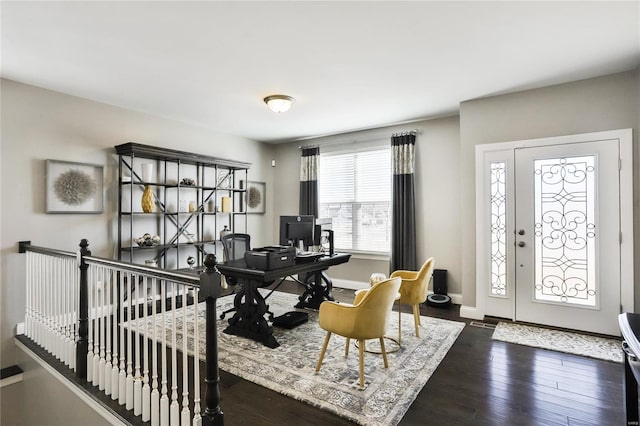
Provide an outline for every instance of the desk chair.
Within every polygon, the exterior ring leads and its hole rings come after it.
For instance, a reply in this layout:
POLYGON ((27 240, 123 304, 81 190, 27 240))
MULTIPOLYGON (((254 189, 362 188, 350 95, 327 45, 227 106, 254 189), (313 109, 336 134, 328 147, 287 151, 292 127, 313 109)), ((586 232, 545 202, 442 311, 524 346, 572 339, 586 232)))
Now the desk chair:
POLYGON ((412 306, 413 310, 415 330, 415 335, 419 337, 420 314, 419 305, 426 301, 427 295, 428 285, 433 273, 434 265, 434 259, 431 257, 425 261, 419 271, 396 270, 392 273, 390 277, 397 277, 401 278, 402 282, 399 292, 400 293, 399 308, 399 342, 401 342, 401 312, 402 304, 407 304, 412 306))
POLYGON ((325 301, 320 305, 319 316, 319 324, 327 333, 316 368, 316 373, 320 369, 332 332, 347 338, 345 356, 348 356, 350 339, 357 339, 359 352, 359 378, 360 388, 364 387, 364 360, 365 340, 377 338, 380 342, 383 357, 384 367, 389 368, 384 343, 384 337, 394 301, 397 297, 401 282, 401 278, 395 277, 378 283, 369 289, 359 291, 354 299, 354 304, 340 303, 325 301))
MULTIPOLYGON (((221 239, 223 247, 223 261, 243 259, 246 252, 251 250, 250 243, 250 235, 241 233, 231 233, 223 236, 221 239)), ((227 278, 223 276, 227 283, 234 286, 238 283, 235 278, 227 278)), ((228 313, 235 311, 235 307, 225 311, 220 315, 220 319, 224 319, 228 313)))
POLYGON ((251 250, 250 243, 250 235, 241 233, 232 233, 223 236, 221 240, 223 247, 223 260, 226 261, 242 259, 247 251, 251 250))

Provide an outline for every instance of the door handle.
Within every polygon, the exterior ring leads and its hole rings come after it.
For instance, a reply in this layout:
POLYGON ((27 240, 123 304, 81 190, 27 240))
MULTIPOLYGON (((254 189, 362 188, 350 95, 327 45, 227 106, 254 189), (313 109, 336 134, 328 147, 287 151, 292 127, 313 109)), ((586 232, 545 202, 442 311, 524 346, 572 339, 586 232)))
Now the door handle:
POLYGON ((520 241, 516 244, 520 247, 525 247, 526 245, 527 244, 523 241, 520 241))

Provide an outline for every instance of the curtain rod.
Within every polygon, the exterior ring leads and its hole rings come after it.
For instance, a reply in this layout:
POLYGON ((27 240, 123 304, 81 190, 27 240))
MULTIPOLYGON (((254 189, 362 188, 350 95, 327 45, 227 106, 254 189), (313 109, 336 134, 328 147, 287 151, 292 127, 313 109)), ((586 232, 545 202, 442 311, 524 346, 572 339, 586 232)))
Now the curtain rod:
POLYGON ((317 147, 326 146, 341 145, 362 143, 389 138, 393 136, 397 136, 411 134, 422 134, 422 131, 419 129, 413 129, 409 130, 401 131, 389 133, 379 133, 368 135, 363 135, 359 138, 355 135, 351 138, 346 137, 342 140, 332 141, 325 143, 321 144, 317 143, 308 145, 302 145, 298 146, 298 149, 316 148, 317 147))

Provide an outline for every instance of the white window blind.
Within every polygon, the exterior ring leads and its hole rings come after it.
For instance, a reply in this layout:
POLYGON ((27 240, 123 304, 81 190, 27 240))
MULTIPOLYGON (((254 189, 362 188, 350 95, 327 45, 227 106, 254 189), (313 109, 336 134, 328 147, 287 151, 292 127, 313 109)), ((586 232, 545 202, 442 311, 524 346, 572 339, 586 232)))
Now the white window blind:
POLYGON ((379 147, 364 151, 343 152, 321 154, 319 165, 319 218, 331 218, 334 232, 334 244, 336 249, 356 252, 389 253, 390 249, 391 155, 389 147, 379 147))

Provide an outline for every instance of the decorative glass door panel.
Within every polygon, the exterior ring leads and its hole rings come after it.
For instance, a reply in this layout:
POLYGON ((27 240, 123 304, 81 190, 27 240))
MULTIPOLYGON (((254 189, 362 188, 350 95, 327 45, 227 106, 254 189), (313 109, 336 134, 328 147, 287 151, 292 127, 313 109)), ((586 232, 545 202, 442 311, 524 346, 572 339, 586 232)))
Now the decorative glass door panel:
POLYGON ((556 303, 597 308, 599 298, 596 275, 596 249, 598 241, 596 218, 596 156, 588 156, 550 158, 534 160, 534 263, 534 300, 538 302, 556 303))
POLYGON ((489 164, 490 170, 490 223, 491 245, 491 264, 490 269, 491 275, 489 295, 496 297, 503 297, 507 295, 507 250, 506 237, 507 213, 506 208, 507 204, 506 181, 506 162, 493 162, 489 164))
POLYGON ((515 242, 515 296, 515 320, 606 334, 618 334, 617 315, 620 310, 620 235, 619 148, 615 140, 598 141, 514 149, 515 203, 515 242))

